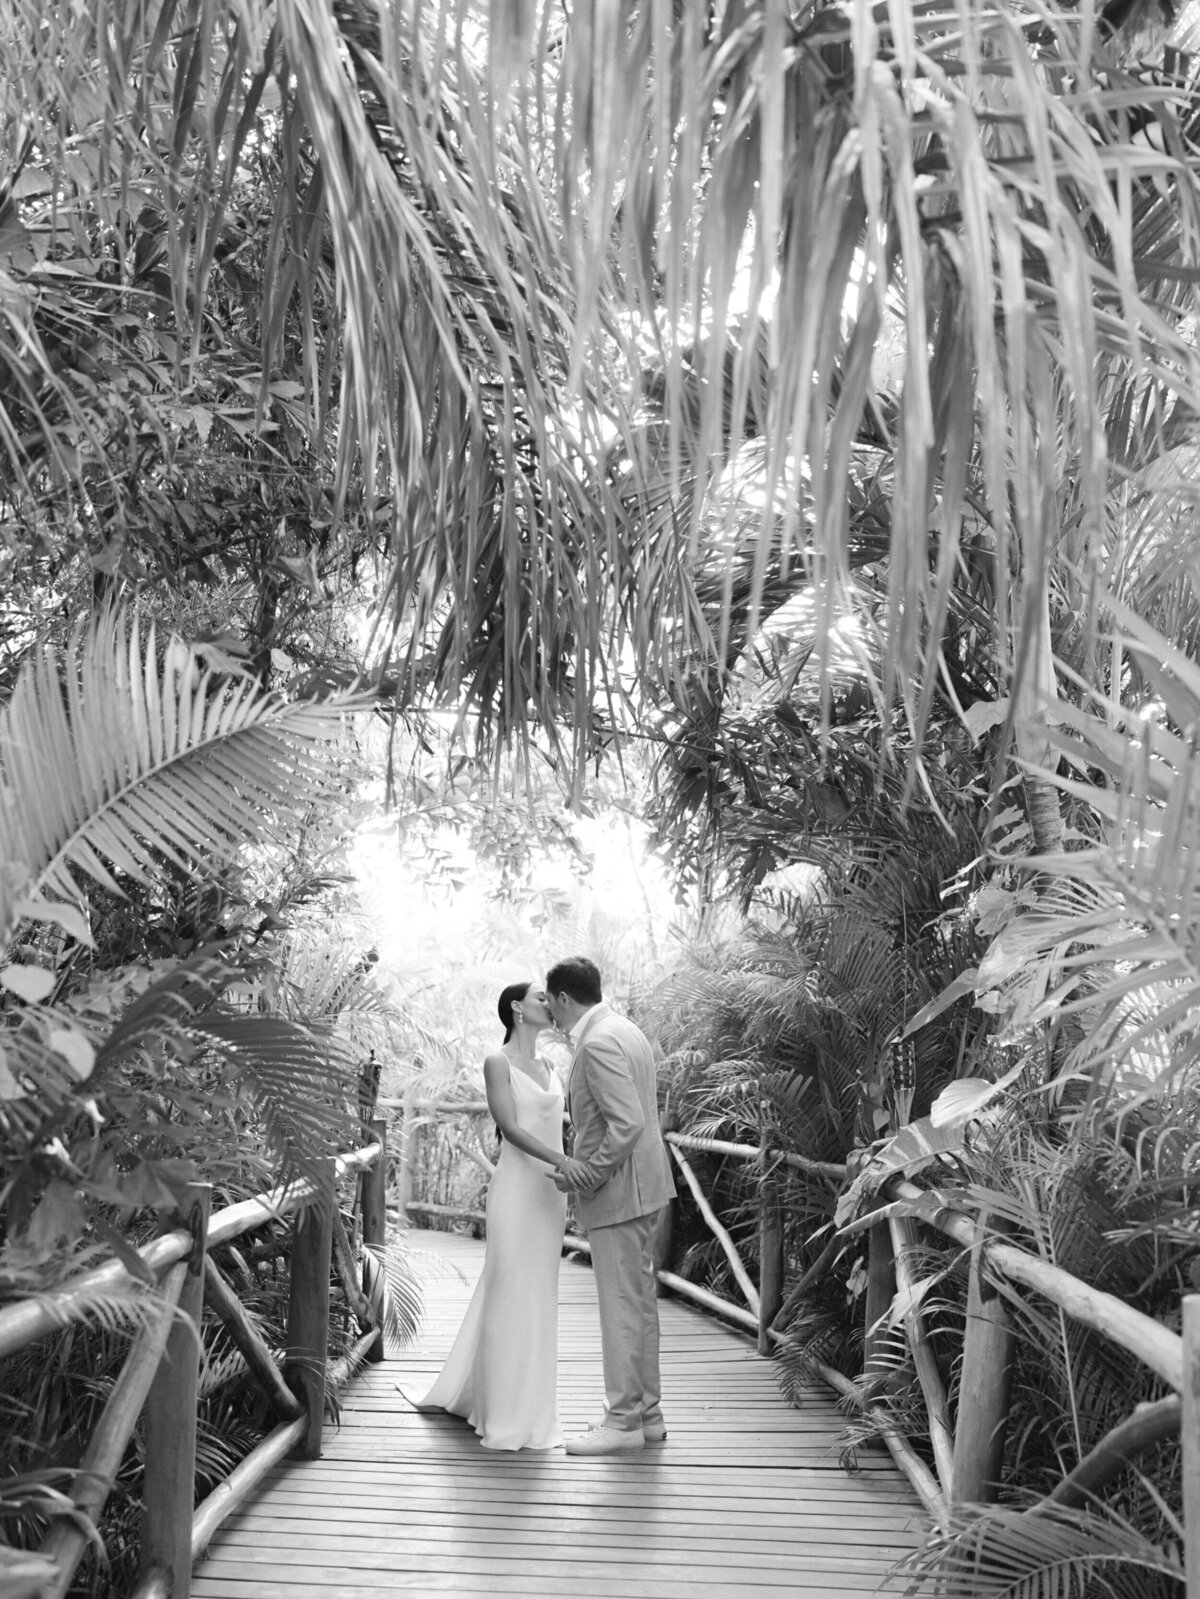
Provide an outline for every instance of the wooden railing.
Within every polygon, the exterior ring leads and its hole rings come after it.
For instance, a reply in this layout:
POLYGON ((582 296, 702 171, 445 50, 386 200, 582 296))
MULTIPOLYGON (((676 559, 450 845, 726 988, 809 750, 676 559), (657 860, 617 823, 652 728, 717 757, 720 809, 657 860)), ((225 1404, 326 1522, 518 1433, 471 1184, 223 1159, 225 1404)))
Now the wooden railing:
MULTIPOLYGON (((1044 1505, 1082 1505, 1136 1455, 1177 1432, 1182 1437, 1187 1599, 1200 1599, 1200 1294, 1185 1297, 1182 1337, 1115 1297, 1011 1243, 910 1181, 895 1176, 881 1188, 881 1207, 833 1235, 818 1258, 793 1284, 785 1281, 784 1218, 779 1176, 786 1169, 840 1190, 848 1172, 843 1164, 813 1160, 769 1146, 745 1145, 668 1129, 663 1133, 684 1185, 723 1252, 744 1302, 737 1303, 662 1266, 656 1275, 663 1286, 746 1329, 765 1355, 788 1338, 781 1324, 832 1262, 847 1236, 866 1231, 868 1258, 864 1316, 865 1370, 877 1363, 884 1326, 898 1292, 912 1287, 910 1262, 917 1243, 913 1210, 969 1254, 969 1285, 960 1383, 954 1418, 922 1313, 911 1295, 903 1325, 928 1417, 933 1469, 878 1409, 869 1415, 935 1523, 945 1527, 952 1507, 994 1500, 1002 1475, 1014 1335, 1008 1295, 1034 1291, 1069 1317, 1096 1330, 1136 1357, 1175 1392, 1160 1400, 1140 1405, 1063 1478, 1044 1505), (759 1186, 758 1277, 755 1281, 687 1157, 695 1151, 757 1166, 759 1186)), ((483 1102, 414 1100, 408 1103, 408 1138, 416 1121, 486 1113, 483 1102)), ((404 1205, 407 1214, 482 1219, 478 1210, 428 1204, 411 1192, 411 1145, 404 1205)), ((818 1361, 814 1367, 835 1391, 863 1408, 862 1386, 818 1361)), ((588 1252, 586 1240, 568 1236, 565 1247, 588 1252)), ((662 1238, 659 1256, 669 1259, 670 1238, 662 1238)))
MULTIPOLYGON (((1200 1295, 1185 1296, 1182 1336, 1122 1301, 1010 1242, 918 1185, 896 1176, 882 1186, 880 1208, 843 1228, 786 1298, 792 1306, 832 1258, 842 1239, 860 1231, 869 1234, 864 1320, 865 1370, 875 1362, 883 1325, 899 1289, 910 1306, 902 1321, 925 1406, 934 1465, 933 1471, 880 1413, 875 1417, 886 1443, 935 1521, 945 1527, 950 1507, 994 1499, 1001 1480, 1012 1369, 1013 1321, 1005 1293, 1033 1292, 1076 1321, 1090 1327, 1130 1353, 1175 1392, 1158 1401, 1141 1404, 1065 1476, 1043 1504, 1081 1506, 1139 1453, 1176 1434, 1181 1435, 1187 1599, 1200 1599, 1200 1295), (922 1218, 969 1253, 968 1304, 956 1416, 951 1424, 948 1399, 922 1315, 911 1293, 910 1260, 917 1243, 913 1213, 918 1206, 922 1218)), ((842 1181, 846 1168, 781 1152, 667 1131, 665 1136, 700 1212, 724 1251, 746 1302, 744 1308, 663 1270, 659 1280, 754 1331, 762 1353, 788 1336, 777 1326, 783 1289, 783 1231, 769 1173, 782 1164, 821 1180, 842 1181), (754 1284, 686 1158, 689 1149, 758 1164, 760 1169, 759 1282, 754 1284)), ((843 1375, 818 1362, 817 1369, 836 1391, 862 1406, 861 1389, 843 1375)))
MULTIPOLYGON (((144 1415, 144 1486, 139 1578, 132 1599, 188 1599, 193 1562, 204 1552, 216 1529, 280 1460, 290 1454, 311 1460, 320 1456, 326 1393, 344 1384, 364 1360, 383 1359, 382 1330, 372 1323, 335 1199, 338 1179, 360 1174, 362 1242, 381 1249, 385 1242, 386 1122, 371 1121, 372 1143, 330 1161, 327 1181, 301 1180, 210 1214, 211 1185, 193 1184, 172 1227, 137 1251, 143 1269, 156 1283, 152 1300, 72 1482, 70 1497, 84 1518, 97 1522, 140 1415, 144 1415), (220 1318, 275 1411, 279 1423, 198 1507, 194 1507, 201 1310, 205 1299, 220 1318), (295 1213, 297 1217, 290 1272, 286 1356, 282 1372, 208 1252, 261 1224, 295 1213), (362 1334, 340 1362, 328 1363, 330 1278, 336 1270, 362 1334)), ((138 1278, 115 1259, 49 1294, 0 1310, 0 1359, 87 1315, 87 1304, 101 1294, 130 1288, 138 1278)), ((39 1551, 47 1569, 39 1592, 49 1599, 65 1596, 89 1540, 85 1522, 59 1520, 39 1551)))

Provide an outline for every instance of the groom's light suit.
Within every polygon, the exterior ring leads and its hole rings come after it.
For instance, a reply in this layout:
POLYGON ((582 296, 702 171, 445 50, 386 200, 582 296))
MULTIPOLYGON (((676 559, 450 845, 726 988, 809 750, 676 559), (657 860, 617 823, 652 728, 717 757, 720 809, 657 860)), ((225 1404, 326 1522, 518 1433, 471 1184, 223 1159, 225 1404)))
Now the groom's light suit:
POLYGON ((575 1049, 567 1087, 567 1104, 575 1134, 574 1155, 600 1184, 576 1196, 577 1218, 589 1237, 599 1305, 608 1426, 627 1431, 661 1424, 657 1292, 652 1249, 656 1215, 676 1192, 658 1122, 655 1069, 652 1048, 639 1027, 601 1002, 584 1013, 571 1033, 575 1049))

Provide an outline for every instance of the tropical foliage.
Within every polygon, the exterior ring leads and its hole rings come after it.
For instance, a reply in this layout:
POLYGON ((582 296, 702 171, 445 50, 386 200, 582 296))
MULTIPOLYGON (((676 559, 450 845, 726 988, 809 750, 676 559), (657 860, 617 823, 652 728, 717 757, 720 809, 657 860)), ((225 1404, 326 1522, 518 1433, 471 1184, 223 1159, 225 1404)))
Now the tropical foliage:
MULTIPOLYGON (((206 670, 194 649, 111 609, 29 662, 0 716, 4 763, 0 831, 4 944, 4 1074, 0 1087, 0 1171, 4 1200, 0 1287, 4 1300, 38 1292, 112 1251, 126 1259, 193 1180, 211 1181, 219 1205, 316 1169, 323 1155, 360 1141, 361 1072, 373 1048, 386 1054, 398 1019, 372 980, 369 952, 336 927, 329 896, 347 822, 339 797, 349 770, 341 728, 361 700, 289 701, 264 693, 253 677, 206 670)), ((6 1362, 5 1514, 22 1538, 62 1511, 53 1496, 63 1468, 85 1445, 124 1359, 128 1327, 143 1315, 144 1296, 130 1289, 86 1298, 74 1308, 86 1321, 6 1362)), ((264 1418, 242 1362, 215 1323, 205 1329, 198 1488, 221 1478, 256 1439, 264 1418)), ((225 1254, 269 1346, 282 1347, 286 1281, 274 1269, 290 1229, 276 1227, 225 1254)), ((140 1461, 129 1454, 105 1526, 108 1561, 91 1572, 99 1591, 125 1592, 136 1564, 140 1461)), ((412 1319, 413 1295, 401 1277, 391 1311, 412 1319)))
MULTIPOLYGON (((682 1018, 697 979, 679 978, 660 1028, 675 1062, 672 1094, 702 1126, 750 1132, 768 1115, 804 1150, 843 1154, 902 1120, 884 1068, 888 1043, 907 1025, 917 1045, 917 1114, 949 1079, 1026 1073, 936 1174, 981 1214, 995 1206, 1033 1247, 1066 1247, 1084 1194, 1129 1261, 1152 1238, 1159 1279, 1121 1282, 1159 1316, 1191 1266, 1196 1224, 1183 1174, 1194 1145, 1192 781, 1197 598, 1192 529, 1197 399, 1194 8, 1175 21, 1141 4, 777 5, 492 8, 388 0, 132 3, 74 9, 7 0, 0 25, 9 92, 0 103, 0 516, 10 608, 0 625, 4 699, 57 757, 5 739, 4 779, 26 802, 2 819, 19 872, 3 885, 10 1228, 33 1232, 36 1275, 68 1239, 170 1189, 177 1161, 249 1159, 196 1144, 196 1086, 288 1162, 327 1146, 349 1091, 289 1111, 276 1072, 284 1053, 321 1074, 362 1048, 364 1023, 342 1026, 337 972, 289 920, 304 875, 253 887, 230 852, 288 794, 294 819, 324 790, 308 758, 321 716, 304 696, 365 672, 396 703, 448 697, 482 746, 540 722, 582 791, 584 761, 639 715, 661 752, 657 822, 705 912, 726 887, 768 923, 711 964, 702 1009, 682 1018), (56 665, 25 668, 100 597, 137 592, 142 612, 183 621, 190 644, 129 655, 79 635, 56 665), (237 809, 238 755, 202 746, 225 718, 256 788, 237 809), (91 696, 109 706, 77 771, 74 739, 91 696), (183 704, 201 740, 192 762, 161 714, 183 704), (213 848, 225 864, 195 892, 187 868, 213 848), (145 782, 112 787, 124 739, 145 782), (183 772, 156 786, 149 768, 170 745, 183 772), (783 870, 794 887, 765 902, 761 889, 783 870)), ((1043 1361, 1060 1465, 1085 1448, 1083 1349, 1043 1361)), ((1127 1479, 1095 1545, 1166 1546, 1169 1518, 1127 1479)), ((1007 1509, 956 1545, 962 1583, 1009 1581, 1007 1509)), ((796 1200, 790 1249, 801 1270, 826 1262, 833 1194, 796 1200)), ((1056 1546, 1079 1583, 1095 1521, 1046 1517, 1027 1547, 1056 1546)), ((853 1234, 822 1323, 846 1350, 856 1283, 853 1234)), ((943 1262, 935 1313, 951 1325, 962 1301, 943 1262)), ((1115 1413, 1135 1389, 1118 1378, 1094 1415, 1115 1413)), ((1048 1481, 1027 1449, 1011 1473, 1048 1481)), ((1020 1569, 1031 1594, 1058 1580, 1020 1569)))

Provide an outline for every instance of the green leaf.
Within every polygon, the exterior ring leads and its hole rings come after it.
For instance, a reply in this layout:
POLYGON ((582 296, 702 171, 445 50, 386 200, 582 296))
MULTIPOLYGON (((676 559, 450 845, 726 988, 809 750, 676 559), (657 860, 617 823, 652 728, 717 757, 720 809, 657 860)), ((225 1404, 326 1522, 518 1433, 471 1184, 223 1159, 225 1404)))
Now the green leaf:
POLYGON ((40 966, 11 964, 0 969, 0 986, 29 1003, 36 1003, 46 998, 55 987, 56 980, 55 973, 40 966))
POLYGON ((320 794, 324 780, 323 752, 339 734, 343 713, 366 705, 365 696, 344 694, 323 703, 284 702, 244 679, 231 683, 219 674, 200 670, 194 652, 173 638, 160 653, 153 626, 143 641, 139 626, 115 609, 78 625, 63 656, 48 648, 28 662, 0 716, 0 749, 6 753, 0 781, 0 860, 25 862, 32 879, 19 896, 0 878, 0 940, 10 938, 25 905, 46 895, 77 903, 81 875, 120 895, 119 876, 154 882, 172 869, 186 873, 235 858, 249 840, 277 831, 320 794))

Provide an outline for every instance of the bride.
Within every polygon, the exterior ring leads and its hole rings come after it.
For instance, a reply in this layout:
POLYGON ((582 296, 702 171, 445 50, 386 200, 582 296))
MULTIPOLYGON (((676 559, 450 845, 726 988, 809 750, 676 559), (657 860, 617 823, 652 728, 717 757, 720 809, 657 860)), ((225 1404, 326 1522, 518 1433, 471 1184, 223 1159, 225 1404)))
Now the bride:
POLYGON ((542 986, 527 981, 504 988, 497 1010, 505 1031, 503 1046, 484 1060, 487 1103, 503 1141, 486 1200, 486 1248, 483 1272, 445 1365, 424 1399, 414 1402, 418 1410, 442 1409, 465 1417, 487 1449, 552 1449, 562 1444, 556 1393, 558 1272, 565 1225, 566 1198, 549 1179, 548 1167, 569 1174, 575 1164, 564 1154, 562 1140, 564 1091, 549 1065, 534 1052, 538 1033, 553 1025, 542 986))

